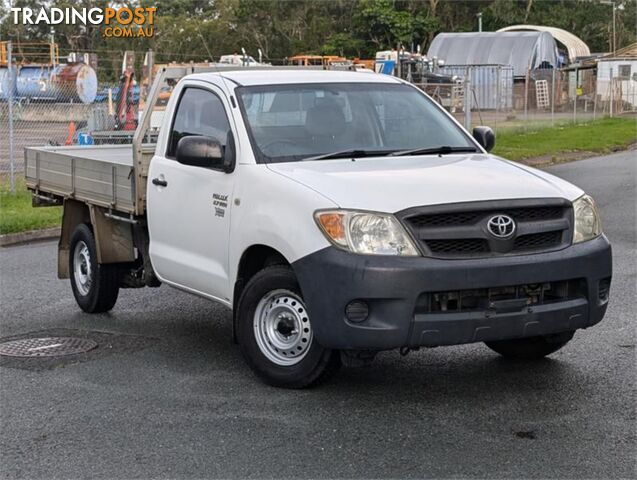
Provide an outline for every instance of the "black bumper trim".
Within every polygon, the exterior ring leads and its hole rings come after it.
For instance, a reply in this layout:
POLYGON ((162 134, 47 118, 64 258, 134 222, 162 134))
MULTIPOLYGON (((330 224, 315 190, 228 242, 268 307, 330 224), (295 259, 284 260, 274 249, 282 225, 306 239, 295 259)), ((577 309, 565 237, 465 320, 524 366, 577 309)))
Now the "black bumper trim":
POLYGON ((588 327, 602 321, 608 300, 599 298, 599 281, 612 277, 611 246, 603 235, 594 240, 573 246, 560 251, 528 255, 495 257, 484 259, 446 260, 422 257, 365 256, 351 254, 329 246, 293 263, 318 341, 326 347, 340 349, 390 349, 405 346, 436 346, 534 336, 588 327), (532 305, 518 312, 497 313, 481 311, 475 312, 422 314, 416 313, 417 299, 421 293, 472 288, 482 288, 581 279, 586 280, 586 291, 583 297, 541 305, 532 305), (363 323, 351 323, 345 317, 345 307, 351 300, 364 300, 369 306, 369 316, 363 323))
POLYGON ((534 307, 529 307, 526 311, 502 314, 490 315, 480 312, 452 314, 420 315, 415 316, 413 328, 409 340, 409 346, 415 347, 420 346, 432 347, 436 346, 498 340, 509 338, 521 338, 569 331, 587 327, 589 319, 588 312, 588 303, 585 298, 534 307))

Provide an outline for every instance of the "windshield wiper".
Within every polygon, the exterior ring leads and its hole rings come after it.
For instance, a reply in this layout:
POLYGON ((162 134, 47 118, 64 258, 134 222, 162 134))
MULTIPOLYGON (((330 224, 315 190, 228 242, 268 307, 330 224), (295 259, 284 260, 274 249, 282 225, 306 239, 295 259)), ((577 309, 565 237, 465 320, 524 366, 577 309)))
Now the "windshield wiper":
POLYGON ((308 161, 328 159, 355 158, 359 158, 383 155, 387 155, 393 153, 393 151, 381 150, 373 150, 353 149, 345 150, 304 158, 300 161, 308 161))
POLYGON ((462 147, 440 146, 441 147, 412 149, 408 150, 397 151, 389 154, 389 156, 396 156, 419 155, 436 154, 440 155, 463 152, 477 152, 478 150, 474 147, 462 147))

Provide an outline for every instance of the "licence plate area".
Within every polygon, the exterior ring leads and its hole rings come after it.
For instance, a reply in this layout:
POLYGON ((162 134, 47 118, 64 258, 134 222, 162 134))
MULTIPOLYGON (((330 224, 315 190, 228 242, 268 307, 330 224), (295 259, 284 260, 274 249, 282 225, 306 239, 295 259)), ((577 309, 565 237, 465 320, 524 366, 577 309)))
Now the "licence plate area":
POLYGON ((442 314, 446 313, 485 312, 502 313, 520 311, 531 306, 547 304, 581 298, 586 298, 586 279, 574 279, 562 281, 471 289, 456 290, 422 293, 417 300, 415 314, 442 314))

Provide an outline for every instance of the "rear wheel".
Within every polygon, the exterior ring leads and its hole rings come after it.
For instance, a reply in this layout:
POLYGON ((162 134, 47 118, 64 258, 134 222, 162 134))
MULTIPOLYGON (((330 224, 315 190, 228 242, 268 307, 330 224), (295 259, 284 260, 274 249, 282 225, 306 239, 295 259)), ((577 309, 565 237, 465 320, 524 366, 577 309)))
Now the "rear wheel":
POLYGON ((338 369, 340 362, 339 353, 320 346, 314 337, 311 323, 297 282, 293 272, 288 266, 277 265, 267 267, 256 274, 248 283, 243 291, 237 309, 237 339, 247 362, 257 375, 267 383, 275 386, 291 388, 303 388, 324 380, 338 369))
POLYGON ((117 300, 119 289, 119 278, 117 265, 101 264, 97 263, 97 253, 94 235, 90 227, 85 224, 80 224, 73 233, 70 244, 69 268, 72 290, 77 303, 84 312, 91 313, 105 312, 113 308, 117 300))
POLYGON ((574 337, 574 331, 555 334, 518 339, 484 342, 487 346, 504 357, 513 359, 524 360, 533 360, 542 358, 557 351, 567 344, 574 337))

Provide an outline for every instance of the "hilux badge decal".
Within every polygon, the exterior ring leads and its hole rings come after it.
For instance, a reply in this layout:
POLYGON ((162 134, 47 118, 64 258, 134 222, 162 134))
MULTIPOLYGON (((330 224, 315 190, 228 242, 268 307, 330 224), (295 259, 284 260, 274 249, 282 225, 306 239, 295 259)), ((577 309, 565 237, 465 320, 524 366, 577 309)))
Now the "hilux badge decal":
POLYGON ((228 195, 224 195, 215 193, 213 193, 213 205, 215 209, 215 216, 223 218, 224 217, 227 206, 228 195))

